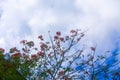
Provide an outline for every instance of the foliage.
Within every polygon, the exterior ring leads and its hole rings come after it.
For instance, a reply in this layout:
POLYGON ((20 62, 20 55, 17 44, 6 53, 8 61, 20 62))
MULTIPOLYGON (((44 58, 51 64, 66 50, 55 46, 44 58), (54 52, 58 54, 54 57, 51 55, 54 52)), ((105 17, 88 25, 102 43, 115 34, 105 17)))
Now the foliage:
POLYGON ((0 80, 26 80, 27 78, 28 77, 29 77, 31 73, 31 68, 36 64, 34 63, 35 61, 30 59, 29 56, 25 55, 20 53, 19 50, 18 50, 14 47, 15 48, 11 48, 10 51, 11 53, 2 54, 4 53, 1 51, 0 56, 0 80))

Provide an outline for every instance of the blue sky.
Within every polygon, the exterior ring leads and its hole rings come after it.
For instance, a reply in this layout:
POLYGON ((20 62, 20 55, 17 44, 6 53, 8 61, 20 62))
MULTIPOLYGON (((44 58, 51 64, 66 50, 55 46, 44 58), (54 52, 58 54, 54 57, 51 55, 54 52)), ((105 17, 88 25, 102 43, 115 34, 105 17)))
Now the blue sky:
POLYGON ((89 29, 86 34, 86 36, 82 42, 84 44, 88 46, 94 46, 96 43, 97 45, 98 50, 113 50, 117 48, 119 52, 120 44, 120 7, 119 2, 120 4, 120 0, 0 0, 0 47, 2 47, 7 49, 14 46, 18 46, 20 40, 24 39, 35 40, 36 42, 36 39, 39 34, 43 34, 46 35, 49 30, 53 32, 61 30, 64 33, 69 30, 72 29, 79 28, 83 30, 83 31, 89 29))

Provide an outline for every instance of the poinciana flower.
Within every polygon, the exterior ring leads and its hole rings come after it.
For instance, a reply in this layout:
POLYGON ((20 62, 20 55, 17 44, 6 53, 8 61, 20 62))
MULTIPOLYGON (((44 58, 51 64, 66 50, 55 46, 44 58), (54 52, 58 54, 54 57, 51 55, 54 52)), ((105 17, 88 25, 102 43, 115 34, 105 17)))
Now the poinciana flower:
POLYGON ((63 75, 64 75, 65 71, 61 70, 63 71, 59 71, 58 74, 59 77, 63 75))
POLYGON ((25 45, 27 42, 27 40, 23 40, 19 42, 22 44, 25 45))
POLYGON ((77 38, 77 41, 80 41, 81 38, 77 38))
POLYGON ((62 37, 60 37, 60 41, 64 42, 64 38, 62 37))
POLYGON ((32 54, 31 57, 32 59, 37 58, 37 54, 32 54))
POLYGON ((70 33, 71 33, 71 37, 77 36, 77 30, 71 30, 70 33))
POLYGON ((41 40, 44 40, 42 35, 41 35, 37 37, 41 40))
POLYGON ((46 44, 45 43, 41 43, 40 46, 41 50, 44 50, 46 46, 46 44))
POLYGON ((17 52, 11 55, 13 57, 21 57, 23 55, 19 52, 17 52))
POLYGON ((41 51, 37 53, 37 54, 42 57, 46 54, 45 53, 41 51))
POLYGON ((70 33, 76 33, 76 30, 71 30, 70 33))
POLYGON ((54 36, 54 39, 57 40, 60 38, 58 36, 54 36))
POLYGON ((94 47, 90 47, 92 51, 95 51, 95 48, 94 47))
POLYGON ((56 35, 60 36, 61 34, 61 32, 56 32, 56 35))
POLYGON ((4 53, 6 51, 2 48, 0 48, 0 53, 4 53))

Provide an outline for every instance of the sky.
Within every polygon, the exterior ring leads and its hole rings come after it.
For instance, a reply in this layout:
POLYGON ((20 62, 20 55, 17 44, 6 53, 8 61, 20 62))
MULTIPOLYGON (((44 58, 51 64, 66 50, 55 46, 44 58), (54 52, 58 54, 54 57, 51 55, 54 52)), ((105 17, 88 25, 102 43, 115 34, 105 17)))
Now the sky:
POLYGON ((81 44, 85 44, 87 46, 95 46, 97 43, 97 50, 101 51, 110 50, 114 52, 117 48, 117 52, 120 51, 120 4, 120 0, 0 0, 0 47, 2 47, 6 49, 8 49, 15 46, 19 46, 19 41, 25 39, 32 40, 36 41, 38 35, 42 34, 46 36, 48 31, 54 32, 59 31, 65 33, 70 30, 72 29, 76 29, 78 28, 83 30, 88 30, 84 39, 81 44))

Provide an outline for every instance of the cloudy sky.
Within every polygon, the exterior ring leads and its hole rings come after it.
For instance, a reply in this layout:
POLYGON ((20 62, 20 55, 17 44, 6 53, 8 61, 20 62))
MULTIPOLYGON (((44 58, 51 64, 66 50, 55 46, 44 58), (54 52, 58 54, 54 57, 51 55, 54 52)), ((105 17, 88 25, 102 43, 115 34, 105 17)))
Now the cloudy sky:
POLYGON ((93 46, 97 44, 98 51, 99 50, 108 50, 119 51, 120 45, 120 0, 0 0, 0 47, 7 49, 14 46, 18 46, 20 40, 24 39, 35 40, 39 34, 43 34, 46 35, 49 30, 53 32, 58 31, 65 32, 71 29, 79 28, 83 30, 83 31, 88 29, 87 33, 86 31, 85 41, 83 41, 83 43, 89 46, 93 46))

